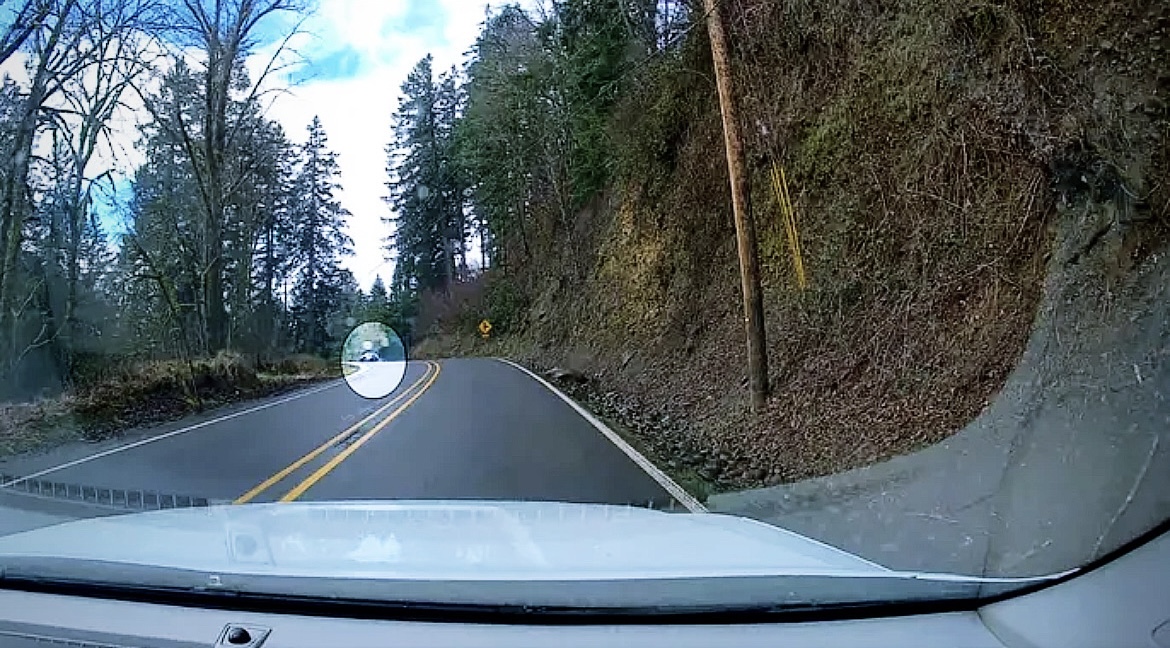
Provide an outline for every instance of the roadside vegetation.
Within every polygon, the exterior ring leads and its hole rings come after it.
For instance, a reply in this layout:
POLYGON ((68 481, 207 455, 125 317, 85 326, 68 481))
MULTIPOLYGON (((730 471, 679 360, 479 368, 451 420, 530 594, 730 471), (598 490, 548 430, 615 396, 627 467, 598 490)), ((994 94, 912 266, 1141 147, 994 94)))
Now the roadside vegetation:
POLYGON ((135 362, 113 369, 79 389, 54 396, 0 406, 0 457, 50 448, 68 441, 101 441, 134 428, 176 420, 185 416, 238 401, 270 396, 299 387, 341 376, 341 367, 336 363, 310 354, 291 355, 272 362, 257 363, 238 354, 222 353, 212 358, 196 359, 188 363, 176 360, 135 362))
POLYGON ((448 283, 440 278, 416 293, 418 355, 504 355, 542 369, 565 367, 587 378, 572 391, 599 411, 612 412, 660 465, 674 464, 723 490, 777 484, 865 465, 941 441, 978 415, 1012 372, 1031 331, 1044 281, 1053 263, 1076 263, 1086 255, 1054 253, 1055 230, 1084 229, 1087 245, 1108 246, 1107 263, 1090 269, 1091 280, 1110 286, 1151 255, 1165 252, 1170 216, 1168 122, 1170 7, 1157 1, 897 2, 734 0, 723 3, 747 149, 766 315, 771 397, 763 411, 753 412, 748 401, 741 297, 722 130, 701 3, 631 3, 655 15, 654 20, 629 19, 629 3, 581 0, 540 15, 503 7, 486 22, 458 92, 466 106, 451 128, 451 160, 462 161, 478 241, 488 241, 489 272, 448 283), (492 319, 491 340, 482 340, 473 327, 482 318, 492 319))
POLYGON ((656 461, 722 490, 781 483, 864 465, 940 441, 974 418, 1001 388, 1024 348, 1051 263, 1079 263, 1085 250, 1053 254, 1054 229, 1083 228, 1085 245, 1110 251, 1091 279, 1108 285, 1166 246, 1170 205, 1168 123, 1170 5, 1158 0, 823 0, 721 0, 745 142, 765 314, 770 398, 754 412, 748 401, 739 265, 705 4, 699 0, 558 0, 532 12, 514 4, 491 9, 462 66, 437 70, 430 55, 419 60, 402 84, 386 160, 389 275, 366 288, 341 263, 352 250, 338 193, 338 159, 317 119, 290 135, 264 113, 267 75, 282 64, 279 28, 311 6, 299 0, 21 0, 0 22, 0 62, 17 71, 0 84, 0 400, 6 407, 12 449, 50 444, 60 428, 94 436, 276 389, 303 371, 291 357, 314 357, 334 371, 348 332, 365 321, 395 328, 412 356, 504 355, 541 369, 566 368, 583 377, 573 392, 620 423, 656 461), (142 164, 117 186, 99 154, 121 102, 144 106, 137 134, 142 164), (271 68, 243 65, 248 57, 275 50, 271 68), (487 340, 475 331, 483 318, 493 324, 487 340))
POLYGON ((400 323, 382 280, 359 282, 342 264, 352 245, 344 226, 349 212, 338 202, 339 165, 321 123, 315 118, 291 135, 264 113, 268 95, 281 85, 276 73, 293 54, 281 44, 309 2, 286 0, 175 3, 164 0, 18 0, 0 12, 0 368, 0 454, 44 447, 68 438, 96 438, 340 374, 337 360, 347 334, 358 322, 400 323), (129 174, 117 168, 128 135, 138 164, 129 174), (257 77, 244 62, 261 50, 275 52, 257 77))

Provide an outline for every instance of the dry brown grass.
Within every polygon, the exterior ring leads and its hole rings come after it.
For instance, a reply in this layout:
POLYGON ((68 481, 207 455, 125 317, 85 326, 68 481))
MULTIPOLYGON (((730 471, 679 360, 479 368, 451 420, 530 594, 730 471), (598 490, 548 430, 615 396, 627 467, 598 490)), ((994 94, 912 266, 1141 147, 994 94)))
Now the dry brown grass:
POLYGON ((424 339, 410 351, 410 360, 441 359, 459 357, 504 357, 523 360, 529 360, 533 358, 527 339, 522 336, 506 335, 495 335, 485 340, 480 335, 466 332, 435 334, 424 339))
POLYGON ((471 332, 481 319, 488 316, 488 307, 486 299, 488 276, 480 274, 461 281, 454 282, 447 293, 437 290, 423 292, 419 297, 418 312, 415 324, 416 330, 423 334, 434 334, 439 332, 463 330, 471 332))
POLYGON ((26 403, 10 403, 0 405, 0 457, 13 455, 53 446, 81 438, 80 429, 75 424, 70 400, 65 398, 39 400, 26 403))
POLYGON ((81 438, 93 440, 115 436, 130 428, 173 420, 201 410, 231 402, 269 395, 315 381, 340 376, 340 368, 330 361, 311 355, 294 355, 278 359, 258 372, 250 358, 233 353, 220 353, 214 357, 194 360, 189 364, 180 360, 128 362, 107 372, 105 377, 76 392, 35 402, 0 405, 0 456, 43 449, 81 438))
POLYGON ((279 359, 264 371, 260 372, 259 376, 262 380, 280 377, 289 377, 310 379, 316 377, 323 377, 333 375, 337 370, 336 363, 314 355, 306 354, 293 354, 279 359))

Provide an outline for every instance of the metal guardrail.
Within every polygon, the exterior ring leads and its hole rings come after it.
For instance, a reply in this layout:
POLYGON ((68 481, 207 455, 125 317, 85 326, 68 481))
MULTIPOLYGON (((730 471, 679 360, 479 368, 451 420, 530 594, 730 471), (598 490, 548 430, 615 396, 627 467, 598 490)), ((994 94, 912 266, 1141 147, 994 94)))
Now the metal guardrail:
POLYGON ((187 508, 200 508, 219 505, 230 504, 230 500, 219 500, 188 495, 172 494, 146 490, 117 489, 39 479, 25 479, 19 476, 0 473, 0 492, 6 491, 26 494, 51 499, 75 502, 131 511, 142 511, 187 508))

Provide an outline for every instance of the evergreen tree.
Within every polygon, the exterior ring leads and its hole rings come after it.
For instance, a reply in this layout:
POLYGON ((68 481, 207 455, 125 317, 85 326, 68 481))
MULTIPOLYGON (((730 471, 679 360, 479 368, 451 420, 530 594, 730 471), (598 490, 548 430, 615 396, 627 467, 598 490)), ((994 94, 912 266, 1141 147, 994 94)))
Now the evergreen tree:
POLYGON ((457 126, 456 139, 461 163, 468 173, 478 234, 493 262, 506 268, 509 248, 515 248, 524 256, 531 254, 536 224, 530 207, 536 203, 537 184, 542 184, 542 142, 549 134, 547 112, 554 95, 549 92, 551 60, 540 41, 535 25, 519 7, 510 5, 488 18, 474 47, 467 68, 467 107, 457 126))
POLYGON ((455 148, 457 124, 462 108, 462 91, 453 72, 434 79, 431 56, 427 56, 416 65, 402 86, 403 96, 394 117, 395 141, 387 147, 390 196, 386 199, 394 214, 386 220, 394 227, 388 243, 388 251, 396 262, 392 285, 393 294, 407 299, 421 291, 446 289, 466 267, 467 203, 467 182, 455 148))
POLYGON ((293 234, 295 257, 298 267, 294 302, 298 320, 298 343, 303 350, 323 351, 330 337, 329 316, 339 308, 340 295, 353 281, 352 275, 338 267, 341 257, 352 252, 352 241, 345 232, 345 222, 349 214, 336 199, 335 192, 340 189, 337 179, 339 172, 336 154, 328 150, 327 138, 319 119, 315 116, 308 128, 308 139, 302 150, 301 167, 294 183, 296 202, 293 208, 293 234))
POLYGON ((403 293, 434 288, 441 285, 444 275, 441 263, 443 248, 441 233, 442 216, 438 208, 437 183, 440 162, 436 121, 436 89, 432 72, 432 58, 428 55, 415 66, 401 87, 403 95, 394 118, 395 142, 388 147, 389 203, 395 214, 387 221, 393 226, 390 247, 396 261, 394 279, 395 290, 403 293))
POLYGON ((398 330, 401 325, 400 314, 396 304, 392 302, 382 278, 378 276, 373 283, 369 292, 361 297, 360 318, 362 322, 378 322, 398 330))

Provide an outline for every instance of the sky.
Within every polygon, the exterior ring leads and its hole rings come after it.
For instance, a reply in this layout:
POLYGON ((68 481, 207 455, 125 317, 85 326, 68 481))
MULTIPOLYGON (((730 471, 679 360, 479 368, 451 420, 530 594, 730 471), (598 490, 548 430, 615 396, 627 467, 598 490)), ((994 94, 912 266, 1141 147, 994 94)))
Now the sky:
MULTIPOLYGON (((301 32, 290 44, 304 63, 282 71, 275 83, 290 88, 274 97, 267 116, 280 122, 292 141, 304 141, 307 126, 315 115, 321 119, 331 149, 337 153, 341 174, 340 203, 350 211, 349 226, 355 254, 344 262, 364 289, 380 274, 389 283, 392 266, 385 262, 385 239, 390 230, 382 220, 391 214, 383 199, 386 194, 386 145, 392 141, 391 118, 400 98, 399 88, 410 70, 425 54, 432 53, 436 72, 462 64, 465 53, 474 42, 486 14, 487 2, 483 0, 319 0, 317 10, 301 26, 301 32)), ((272 56, 276 44, 257 51, 249 63, 256 76, 272 56)), ((288 22, 267 25, 268 29, 288 29, 288 22)))
MULTIPOLYGON (((342 205, 351 212, 348 230, 354 242, 354 254, 343 262, 365 290, 380 276, 389 284, 393 266, 386 261, 385 240, 390 231, 383 219, 391 215, 383 197, 388 194, 385 149, 392 139, 391 118, 399 103, 400 86, 415 63, 430 53, 436 73, 462 64, 478 33, 488 8, 488 0, 314 0, 315 10, 308 15, 273 15, 258 25, 260 45, 247 61, 254 81, 278 52, 283 36, 300 27, 280 57, 279 72, 268 77, 264 86, 280 91, 268 94, 267 116, 279 122, 292 142, 302 143, 313 116, 320 117, 331 150, 338 154, 342 205)), ((127 107, 112 119, 111 150, 100 151, 91 168, 93 176, 110 169, 117 185, 103 218, 113 233, 120 229, 117 204, 129 198, 129 178, 144 159, 134 146, 138 138, 137 124, 147 115, 131 92, 122 95, 127 107)), ((9 59, 0 70, 20 82, 26 82, 25 59, 19 54, 9 59)), ((540 0, 525 0, 520 4, 531 7, 540 0)))

